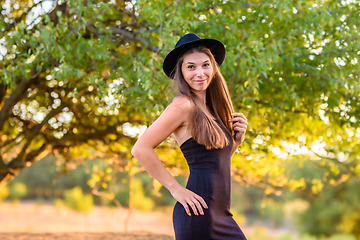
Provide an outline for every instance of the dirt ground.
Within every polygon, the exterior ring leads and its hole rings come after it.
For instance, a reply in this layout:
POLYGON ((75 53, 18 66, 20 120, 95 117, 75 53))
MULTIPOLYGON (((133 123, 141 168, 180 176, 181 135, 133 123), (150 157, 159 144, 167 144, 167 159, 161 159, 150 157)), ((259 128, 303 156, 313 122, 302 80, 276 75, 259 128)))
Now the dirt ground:
POLYGON ((63 240, 108 240, 106 239, 113 240, 172 240, 175 239, 171 236, 159 234, 145 233, 137 232, 131 233, 117 233, 113 232, 91 233, 86 233, 0 233, 0 239, 3 240, 63 240))
MULTIPOLYGON (((174 235, 172 221, 172 213, 171 209, 167 212, 150 212, 132 211, 129 218, 129 210, 122 208, 96 207, 90 212, 86 214, 71 210, 64 206, 60 207, 56 207, 51 204, 37 204, 33 202, 26 202, 14 203, 13 202, 0 202, 0 240, 86 240, 170 240, 174 240, 174 235)), ((261 228, 260 231, 265 231, 268 236, 275 237, 280 236, 285 233, 282 229, 261 228)), ((248 237, 259 229, 247 226, 241 228, 248 237)))
POLYGON ((65 207, 57 208, 50 204, 39 205, 31 202, 22 202, 18 203, 2 202, 0 205, 0 240, 58 240, 62 239, 67 240, 104 240, 111 239, 115 240, 119 239, 130 240, 148 240, 152 239, 163 240, 174 240, 173 233, 171 213, 155 212, 148 212, 132 211, 129 218, 129 209, 101 207, 95 207, 91 212, 86 214, 71 210, 65 207))

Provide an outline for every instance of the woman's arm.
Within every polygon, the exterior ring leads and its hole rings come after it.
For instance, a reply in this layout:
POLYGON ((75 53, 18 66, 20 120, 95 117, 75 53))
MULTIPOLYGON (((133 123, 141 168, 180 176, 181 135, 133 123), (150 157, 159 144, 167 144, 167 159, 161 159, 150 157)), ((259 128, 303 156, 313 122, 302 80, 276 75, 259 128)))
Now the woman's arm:
POLYGON ((246 117, 241 113, 233 113, 233 118, 229 121, 233 123, 233 129, 235 133, 236 133, 234 138, 235 142, 235 146, 231 155, 232 157, 236 150, 244 140, 247 127, 248 123, 246 117))
POLYGON ((184 97, 177 97, 166 109, 161 115, 141 136, 135 144, 131 152, 134 157, 139 161, 146 171, 165 187, 169 190, 175 199, 184 206, 186 213, 190 215, 189 205, 191 207, 195 215, 198 215, 198 211, 203 214, 202 206, 207 208, 205 201, 201 197, 180 185, 176 180, 165 168, 155 153, 154 149, 169 136, 179 127, 187 121, 188 121, 190 111, 192 106, 190 100, 184 97))

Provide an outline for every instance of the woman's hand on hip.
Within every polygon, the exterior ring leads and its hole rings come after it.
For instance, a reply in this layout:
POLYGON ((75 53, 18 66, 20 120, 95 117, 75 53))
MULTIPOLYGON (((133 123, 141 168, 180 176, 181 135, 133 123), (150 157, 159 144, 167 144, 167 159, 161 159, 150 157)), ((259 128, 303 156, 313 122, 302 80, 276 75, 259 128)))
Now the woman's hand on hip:
POLYGON ((181 204, 182 204, 186 212, 190 217, 192 215, 191 214, 189 206, 190 206, 195 215, 204 215, 203 206, 206 210, 208 207, 204 199, 190 190, 182 186, 179 187, 172 191, 170 191, 173 197, 181 204))
POLYGON ((246 131, 248 123, 246 117, 241 113, 233 113, 232 115, 232 119, 228 120, 234 124, 232 126, 235 133, 235 141, 239 143, 240 145, 244 140, 246 131))

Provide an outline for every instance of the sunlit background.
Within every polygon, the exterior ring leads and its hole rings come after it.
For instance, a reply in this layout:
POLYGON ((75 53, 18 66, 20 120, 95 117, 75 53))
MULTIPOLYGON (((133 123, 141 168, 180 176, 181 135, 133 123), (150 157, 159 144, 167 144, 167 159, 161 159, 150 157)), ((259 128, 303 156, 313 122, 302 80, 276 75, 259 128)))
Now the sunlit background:
MULTIPOLYGON (((52 239, 44 233, 71 234, 75 235, 57 235, 66 239, 89 238, 100 239, 115 239, 122 234, 139 234, 145 239, 173 239, 172 212, 175 201, 169 192, 147 174, 129 152, 136 140, 161 113, 174 96, 171 82, 162 71, 162 61, 181 36, 188 32, 195 32, 202 38, 220 39, 226 47, 226 58, 221 70, 228 84, 235 110, 244 113, 249 123, 246 140, 232 158, 232 214, 249 240, 360 240, 360 127, 360 88, 358 59, 360 54, 360 2, 356 0, 253 1, 206 0, 202 1, 138 0, 87 1, 79 0, 0 0, 0 238, 13 239, 41 237, 52 239)), ((156 149, 161 161, 180 183, 185 186, 188 174, 186 162, 173 138, 169 138, 156 149)))

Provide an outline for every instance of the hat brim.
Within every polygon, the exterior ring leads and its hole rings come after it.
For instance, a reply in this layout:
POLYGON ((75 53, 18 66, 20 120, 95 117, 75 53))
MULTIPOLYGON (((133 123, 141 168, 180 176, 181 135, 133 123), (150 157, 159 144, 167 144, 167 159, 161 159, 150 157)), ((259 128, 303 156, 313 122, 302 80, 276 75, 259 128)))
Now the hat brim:
POLYGON ((225 48, 223 44, 219 41, 214 39, 199 39, 182 45, 172 50, 165 58, 163 64, 163 70, 164 72, 168 77, 173 79, 174 71, 177 61, 180 56, 186 50, 194 46, 204 46, 210 49, 216 61, 219 66, 223 63, 225 56, 225 48))

